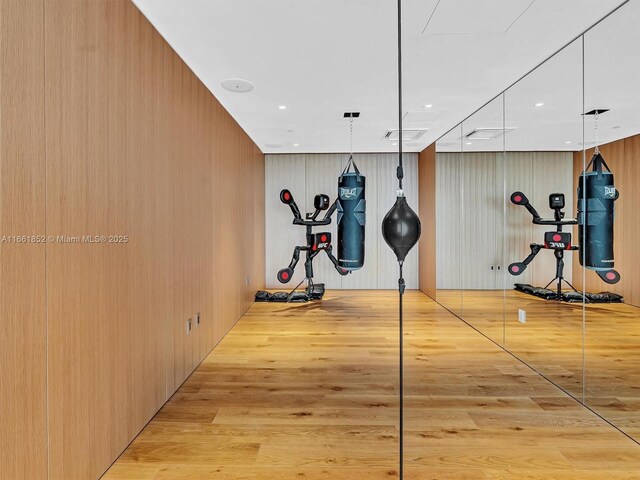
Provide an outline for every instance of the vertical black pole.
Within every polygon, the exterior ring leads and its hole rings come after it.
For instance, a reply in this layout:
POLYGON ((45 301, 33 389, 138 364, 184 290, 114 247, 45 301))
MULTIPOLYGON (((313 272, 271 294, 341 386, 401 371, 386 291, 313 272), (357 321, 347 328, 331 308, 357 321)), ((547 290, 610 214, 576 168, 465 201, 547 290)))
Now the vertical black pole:
POLYGON ((399 327, 399 391, 400 395, 399 410, 399 476, 400 480, 403 480, 404 468, 404 438, 403 434, 404 430, 403 405, 404 390, 403 371, 403 294, 405 289, 405 285, 403 277, 403 270, 402 263, 400 263, 399 272, 399 327))
MULTIPOLYGON (((399 261, 399 279, 398 283, 399 289, 399 479, 403 480, 404 476, 404 411, 403 407, 404 395, 403 343, 403 296, 404 290, 403 267, 403 262, 399 261)), ((403 111, 402 88, 402 13, 401 0, 397 1, 398 51, 397 55, 398 63, 398 114, 399 136, 398 142, 399 148, 399 157, 398 162, 397 175, 399 186, 399 196, 403 186, 403 111)))
POLYGON ((402 17, 401 0, 398 0, 397 5, 398 37, 398 107, 399 137, 398 141, 399 149, 399 163, 397 171, 397 177, 399 181, 399 189, 402 190, 403 186, 403 137, 403 122, 402 99, 402 53, 401 49, 402 41, 402 34, 401 21, 402 17))

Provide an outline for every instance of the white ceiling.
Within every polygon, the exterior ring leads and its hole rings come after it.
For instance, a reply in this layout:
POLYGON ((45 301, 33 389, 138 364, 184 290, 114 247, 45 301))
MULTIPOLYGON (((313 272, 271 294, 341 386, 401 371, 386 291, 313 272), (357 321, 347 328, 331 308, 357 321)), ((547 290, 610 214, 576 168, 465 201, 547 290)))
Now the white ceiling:
MULTIPOLYGON (((361 117, 354 121, 354 151, 397 151, 397 146, 382 138, 387 129, 397 129, 396 0, 134 0, 137 6, 265 153, 306 152, 338 152, 350 150, 348 120, 341 117, 345 111, 361 111, 361 117), (246 79, 254 84, 254 90, 243 95, 222 90, 221 81, 230 77, 246 79), (283 147, 266 147, 277 143, 283 147)), ((429 128, 417 141, 405 143, 407 151, 420 151, 492 97, 617 6, 623 0, 403 0, 403 39, 405 128, 429 128)), ((512 90, 505 106, 507 123, 520 126, 505 137, 515 148, 517 136, 525 137, 526 125, 537 124, 539 139, 547 138, 545 132, 556 131, 549 112, 576 99, 574 76, 582 65, 573 52, 566 53, 567 63, 553 61, 563 73, 552 73, 553 67, 545 67, 547 74, 535 74, 512 90), (545 102, 545 107, 531 114, 532 100, 545 102), (560 78, 562 85, 545 80, 560 78)), ((622 60, 628 63, 636 87, 638 63, 624 60, 640 43, 609 42, 619 50, 601 49, 594 34, 592 51, 586 57, 609 61, 622 60)), ((578 148, 564 141, 580 142, 573 117, 565 129, 547 147, 536 149, 578 148)), ((492 122, 502 124, 502 102, 474 117, 485 128, 492 122)), ((613 110, 614 102, 626 103, 623 97, 601 99, 613 110)))
POLYGON ((504 93, 504 97, 498 97, 439 140, 437 144, 438 151, 499 151, 503 148, 514 151, 541 150, 581 151, 583 144, 583 113, 596 109, 610 109, 599 117, 597 135, 595 128, 595 116, 584 116, 584 142, 587 148, 637 134, 640 129, 640 31, 637 27, 640 21, 640 0, 633 0, 584 35, 584 88, 583 83, 583 39, 578 39, 504 93), (509 131, 490 140, 474 140, 466 136, 477 128, 503 128, 509 131), (545 105, 536 107, 540 102, 545 105))

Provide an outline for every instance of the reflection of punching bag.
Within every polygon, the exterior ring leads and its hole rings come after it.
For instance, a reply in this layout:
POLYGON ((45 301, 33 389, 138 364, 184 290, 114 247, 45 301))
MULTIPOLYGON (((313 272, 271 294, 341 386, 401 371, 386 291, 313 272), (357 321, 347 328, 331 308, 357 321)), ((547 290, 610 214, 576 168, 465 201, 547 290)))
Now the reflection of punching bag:
POLYGON ((347 165, 338 180, 337 228, 338 232, 338 260, 340 267, 350 271, 358 270, 364 265, 365 230, 366 205, 365 196, 365 177, 361 175, 351 156, 347 165), (353 165, 354 172, 349 172, 351 165, 353 165))
MULTIPOLYGON (((580 262, 584 267, 600 273, 614 269, 614 260, 613 244, 614 238, 614 202, 619 195, 614 185, 614 177, 600 153, 596 151, 589 165, 579 178, 578 194, 578 216, 580 252, 580 262), (602 171, 604 166, 607 171, 602 171), (588 170, 592 165, 592 171, 588 170)), ((612 272, 602 279, 606 280, 614 280, 612 272)))

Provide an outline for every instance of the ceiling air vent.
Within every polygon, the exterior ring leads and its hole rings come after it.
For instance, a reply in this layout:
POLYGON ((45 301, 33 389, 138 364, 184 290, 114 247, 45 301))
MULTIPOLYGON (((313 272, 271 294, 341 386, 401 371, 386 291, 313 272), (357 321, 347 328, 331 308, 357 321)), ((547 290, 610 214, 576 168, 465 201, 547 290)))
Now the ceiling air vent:
MULTIPOLYGON (((403 129, 403 141, 414 141, 419 139, 429 129, 424 128, 420 129, 403 129)), ((383 137, 384 140, 395 141, 399 139, 399 129, 393 129, 386 131, 383 137)))
POLYGON ((505 128, 497 127, 495 128, 477 128, 470 132, 471 133, 466 134, 466 138, 470 140, 492 140, 502 136, 503 132, 506 133, 516 129, 513 127, 507 127, 505 128))
POLYGON ((585 113, 584 115, 591 116, 600 115, 605 113, 609 111, 609 109, 595 109, 585 113))

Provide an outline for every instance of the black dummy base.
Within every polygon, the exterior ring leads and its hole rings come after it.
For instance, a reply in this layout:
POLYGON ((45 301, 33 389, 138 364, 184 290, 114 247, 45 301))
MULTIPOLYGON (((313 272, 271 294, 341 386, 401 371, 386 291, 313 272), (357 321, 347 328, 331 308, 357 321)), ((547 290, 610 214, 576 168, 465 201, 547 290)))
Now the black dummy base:
POLYGON ((294 303, 303 303, 315 300, 321 300, 324 294, 325 290, 324 284, 312 284, 307 286, 304 291, 296 290, 289 292, 276 292, 258 291, 255 296, 255 302, 271 302, 294 303))
POLYGON ((570 291, 561 291, 559 294, 557 290, 551 290, 547 288, 535 287, 528 284, 515 283, 513 288, 517 291, 531 295, 547 300, 558 301, 562 301, 570 303, 581 303, 585 300, 585 303, 623 303, 623 297, 617 294, 606 292, 597 293, 579 292, 574 290, 570 291))

